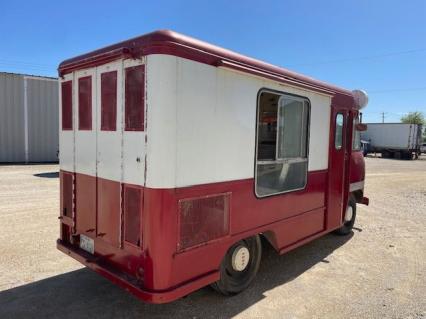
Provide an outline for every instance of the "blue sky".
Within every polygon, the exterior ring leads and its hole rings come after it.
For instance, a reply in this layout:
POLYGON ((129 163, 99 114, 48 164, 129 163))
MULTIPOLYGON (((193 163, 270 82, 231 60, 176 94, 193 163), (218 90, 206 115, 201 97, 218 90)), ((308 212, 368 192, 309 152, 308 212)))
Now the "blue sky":
POLYGON ((426 0, 407 0, 297 1, 280 0, 272 1, 224 1, 160 1, 40 1, 2 1, 0 5, 1 18, 0 71, 28 73, 54 76, 59 62, 67 58, 122 40, 158 29, 171 29, 236 51, 349 89, 360 88, 366 89, 370 96, 370 102, 364 113, 364 122, 381 121, 381 112, 385 112, 385 122, 398 122, 401 114, 416 110, 426 112, 426 0))

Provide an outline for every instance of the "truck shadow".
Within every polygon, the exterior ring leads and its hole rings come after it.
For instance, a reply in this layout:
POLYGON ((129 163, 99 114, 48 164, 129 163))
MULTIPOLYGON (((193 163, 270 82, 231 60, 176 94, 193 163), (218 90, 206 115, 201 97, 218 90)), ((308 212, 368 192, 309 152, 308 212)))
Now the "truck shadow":
POLYGON ((263 294, 276 287, 289 282, 301 275, 319 262, 330 263, 325 258, 352 238, 353 234, 343 237, 327 235, 308 244, 281 256, 277 255, 273 249, 265 242, 261 267, 254 283, 245 291, 237 296, 229 297, 224 297, 216 293, 210 288, 206 287, 195 292, 186 297, 169 304, 157 305, 147 304, 139 300, 95 273, 85 268, 49 278, 1 292, 0 293, 0 318, 138 318, 142 316, 149 318, 161 318, 173 316, 175 318, 216 318, 221 317, 228 318, 234 316, 267 297, 263 294))
POLYGON ((32 175, 36 177, 47 178, 58 178, 59 176, 59 172, 47 172, 43 173, 34 174, 32 175))

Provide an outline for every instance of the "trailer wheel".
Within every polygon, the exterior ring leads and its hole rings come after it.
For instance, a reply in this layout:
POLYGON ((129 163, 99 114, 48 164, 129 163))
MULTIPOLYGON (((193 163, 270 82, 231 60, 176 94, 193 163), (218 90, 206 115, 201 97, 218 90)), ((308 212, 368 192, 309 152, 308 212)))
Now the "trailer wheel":
POLYGON ((242 240, 234 244, 227 252, 220 266, 220 279, 211 285, 214 289, 224 295, 228 296, 238 294, 249 286, 254 279, 256 275, 260 265, 262 247, 260 237, 257 235, 252 237, 242 240))
POLYGON ((344 222, 342 226, 333 232, 336 234, 342 236, 347 235, 351 232, 355 222, 356 216, 356 203, 355 199, 351 196, 348 201, 348 205, 344 218, 344 222))

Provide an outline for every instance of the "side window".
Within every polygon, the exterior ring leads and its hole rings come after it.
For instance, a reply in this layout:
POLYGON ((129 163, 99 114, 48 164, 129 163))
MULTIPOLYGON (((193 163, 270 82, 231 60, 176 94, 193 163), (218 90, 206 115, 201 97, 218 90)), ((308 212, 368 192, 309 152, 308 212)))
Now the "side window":
POLYGON ((308 147, 309 115, 310 109, 309 102, 306 98, 298 97, 266 91, 259 95, 258 105, 257 128, 256 180, 255 183, 255 192, 258 197, 262 197, 305 188, 307 180, 308 160, 308 147))
POLYGON ((62 104, 62 130, 71 130, 73 129, 72 120, 72 81, 65 81, 67 82, 62 82, 61 86, 62 104))
POLYGON ((144 64, 139 66, 131 67, 125 69, 125 131, 144 131, 144 64))
POLYGON ((102 73, 101 76, 101 131, 115 131, 116 129, 117 100, 117 71, 112 71, 110 72, 102 73))
POLYGON ((83 77, 78 79, 78 105, 79 117, 78 115, 79 121, 79 130, 92 130, 92 81, 91 76, 83 77))
POLYGON ((358 116, 355 116, 353 120, 353 134, 352 149, 356 151, 360 150, 361 148, 360 132, 356 129, 356 125, 359 123, 359 119, 358 116))
POLYGON ((337 149, 338 150, 342 148, 343 142, 343 123, 344 121, 343 114, 339 113, 336 115, 335 126, 335 149, 337 149))

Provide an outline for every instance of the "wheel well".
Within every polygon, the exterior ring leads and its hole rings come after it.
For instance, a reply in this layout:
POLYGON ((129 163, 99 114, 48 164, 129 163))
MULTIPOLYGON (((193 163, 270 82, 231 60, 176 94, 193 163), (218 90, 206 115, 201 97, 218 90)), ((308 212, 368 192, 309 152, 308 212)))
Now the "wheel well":
POLYGON ((266 244, 266 243, 272 247, 273 247, 276 252, 279 252, 279 248, 277 242, 275 232, 269 230, 260 234, 262 241, 262 245, 266 244))

